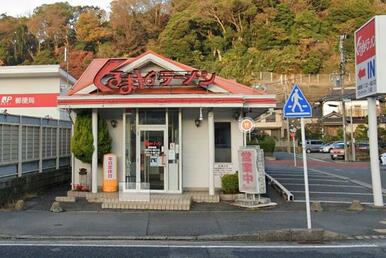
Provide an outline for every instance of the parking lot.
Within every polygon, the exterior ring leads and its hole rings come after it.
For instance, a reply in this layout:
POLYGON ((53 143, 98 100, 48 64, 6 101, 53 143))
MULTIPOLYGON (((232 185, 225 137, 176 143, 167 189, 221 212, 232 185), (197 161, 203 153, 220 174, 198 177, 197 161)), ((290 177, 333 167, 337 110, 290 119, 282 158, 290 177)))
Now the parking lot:
MULTIPOLYGON (((371 175, 367 162, 351 162, 347 163, 343 161, 332 161, 328 154, 313 153, 308 156, 308 168, 310 196, 311 201, 329 202, 336 203, 351 203, 354 199, 370 205, 373 201, 371 186, 371 175)), ((286 153, 278 153, 276 156, 278 160, 270 161, 267 162, 267 173, 277 180, 293 194, 295 202, 305 202, 303 167, 302 169, 302 158, 298 155, 298 167, 294 167, 290 155, 286 153)), ((381 173, 384 189, 386 182, 386 169, 383 165, 381 168, 381 173)), ((386 193, 383 198, 386 200, 386 193)))

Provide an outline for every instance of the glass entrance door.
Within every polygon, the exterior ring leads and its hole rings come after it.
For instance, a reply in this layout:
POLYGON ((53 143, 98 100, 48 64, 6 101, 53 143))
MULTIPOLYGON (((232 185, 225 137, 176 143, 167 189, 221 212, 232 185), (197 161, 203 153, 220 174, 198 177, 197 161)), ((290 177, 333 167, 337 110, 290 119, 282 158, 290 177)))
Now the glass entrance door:
POLYGON ((167 177, 166 173, 166 169, 168 161, 166 155, 167 151, 165 146, 167 146, 166 141, 165 133, 165 129, 151 129, 147 130, 140 130, 140 171, 141 189, 160 190, 165 190, 165 181, 167 177))

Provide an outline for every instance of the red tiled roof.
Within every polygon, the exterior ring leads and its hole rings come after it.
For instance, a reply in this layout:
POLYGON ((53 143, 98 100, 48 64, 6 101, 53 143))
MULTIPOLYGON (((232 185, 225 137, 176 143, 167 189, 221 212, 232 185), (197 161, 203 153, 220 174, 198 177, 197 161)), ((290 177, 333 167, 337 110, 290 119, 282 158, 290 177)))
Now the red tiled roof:
MULTIPOLYGON (((93 84, 94 79, 97 74, 108 61, 114 58, 106 58, 104 59, 94 59, 87 68, 71 90, 69 91, 67 95, 72 95, 88 86, 93 84)), ((217 86, 231 93, 237 94, 261 95, 265 93, 261 90, 257 90, 232 80, 225 79, 219 76, 216 76, 214 83, 217 86)), ((113 69, 115 70, 125 66, 139 59, 148 54, 152 54, 184 70, 189 71, 195 70, 195 68, 189 66, 178 62, 163 56, 150 50, 145 52, 134 58, 117 59, 115 60, 118 65, 113 69)), ((180 90, 175 90, 171 93, 186 93, 180 90)), ((162 90, 157 93, 165 92, 166 93, 170 93, 168 89, 164 91, 162 90)), ((187 93, 198 93, 196 92, 188 91, 187 93)), ((153 94, 155 89, 152 89, 153 94)))

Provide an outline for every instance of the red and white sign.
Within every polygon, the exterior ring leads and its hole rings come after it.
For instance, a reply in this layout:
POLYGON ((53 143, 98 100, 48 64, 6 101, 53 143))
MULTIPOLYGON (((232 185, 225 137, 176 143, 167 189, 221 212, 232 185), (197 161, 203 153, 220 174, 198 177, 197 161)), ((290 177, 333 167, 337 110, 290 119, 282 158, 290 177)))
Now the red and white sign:
POLYGON ((386 65, 385 61, 386 55, 385 49, 386 39, 385 35, 386 25, 386 16, 375 16, 355 32, 355 44, 356 86, 356 90, 357 98, 361 98, 386 93, 386 84, 381 84, 386 78, 384 74, 380 72, 386 65))
POLYGON ((253 130, 255 126, 254 127, 254 123, 253 119, 246 117, 241 120, 240 119, 239 126, 240 130, 243 132, 249 132, 253 130))
POLYGON ((58 94, 54 93, 52 93, 47 94, 0 94, 0 108, 12 108, 33 107, 56 107, 57 105, 57 100, 58 94))
POLYGON ((140 70, 134 70, 131 72, 125 72, 117 70, 108 70, 109 64, 107 63, 104 68, 101 69, 95 77, 94 83, 99 90, 103 92, 117 92, 120 94, 129 94, 138 89, 172 86, 189 86, 196 85, 204 88, 214 83, 216 77, 216 73, 210 73, 204 70, 182 71, 173 71, 169 70, 159 71, 150 71, 146 74, 141 74, 140 70))
POLYGON ((112 154, 105 154, 103 158, 103 186, 103 191, 106 192, 115 192, 117 189, 118 182, 117 181, 117 160, 116 155, 112 154))
POLYGON ((240 192, 251 193, 258 193, 257 168, 256 166, 257 154, 255 149, 240 149, 239 152, 239 190, 240 192))

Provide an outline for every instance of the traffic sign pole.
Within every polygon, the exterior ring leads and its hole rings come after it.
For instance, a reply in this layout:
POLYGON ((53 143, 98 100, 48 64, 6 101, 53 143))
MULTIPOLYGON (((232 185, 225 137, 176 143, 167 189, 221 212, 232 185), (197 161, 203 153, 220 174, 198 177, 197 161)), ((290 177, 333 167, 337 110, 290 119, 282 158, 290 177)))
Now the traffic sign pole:
POLYGON ((312 228, 311 222, 310 203, 309 190, 308 175, 307 160, 306 151, 306 147, 305 130, 304 119, 305 118, 301 117, 301 132, 302 142, 303 162, 304 177, 305 191, 306 206, 307 220, 307 228, 310 229, 312 228))
MULTIPOLYGON (((307 168, 306 145, 305 132, 304 117, 312 117, 312 108, 310 104, 305 97, 301 90, 297 84, 295 84, 283 108, 284 116, 287 118, 301 118, 301 134, 302 146, 303 160, 304 180, 305 190, 306 206, 307 224, 307 228, 311 230, 311 223, 310 202, 309 191, 308 172, 307 168)), ((296 158, 296 153, 294 157, 296 158)))
POLYGON ((368 120, 369 128, 368 132, 369 140, 370 156, 371 178, 372 178, 373 196, 374 206, 381 207, 384 205, 382 193, 381 179, 379 163, 378 141, 377 124, 377 119, 376 110, 377 112, 376 103, 376 97, 368 97, 368 120))
POLYGON ((293 153, 294 163, 294 167, 297 167, 296 151, 295 141, 295 137, 292 137, 293 141, 293 153))

